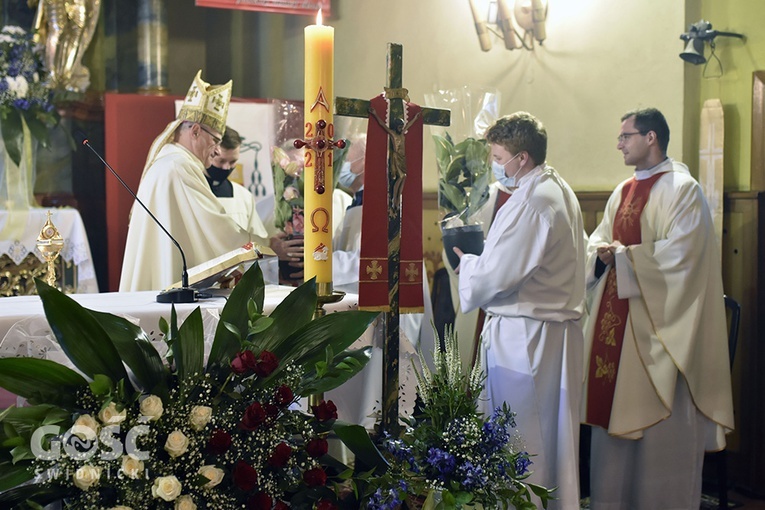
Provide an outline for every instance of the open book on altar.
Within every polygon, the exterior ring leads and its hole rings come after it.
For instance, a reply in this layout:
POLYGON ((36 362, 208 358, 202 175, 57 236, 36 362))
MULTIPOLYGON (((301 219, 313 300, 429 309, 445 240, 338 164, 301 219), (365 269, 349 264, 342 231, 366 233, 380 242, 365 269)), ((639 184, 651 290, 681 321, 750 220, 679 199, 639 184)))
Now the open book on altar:
MULTIPOLYGON (((188 269, 189 286, 198 289, 205 289, 217 286, 223 288, 232 287, 241 275, 257 260, 276 255, 270 248, 250 242, 243 246, 203 263, 188 269)), ((182 284, 180 281, 173 284, 170 288, 180 288, 182 284)))

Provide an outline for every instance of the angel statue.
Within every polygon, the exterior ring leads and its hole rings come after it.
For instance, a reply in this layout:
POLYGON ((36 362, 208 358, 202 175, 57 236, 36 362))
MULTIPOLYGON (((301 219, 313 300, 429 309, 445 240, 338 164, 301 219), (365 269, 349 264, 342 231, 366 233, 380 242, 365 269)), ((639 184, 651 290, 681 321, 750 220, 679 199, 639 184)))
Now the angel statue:
POLYGON ((35 21, 35 27, 41 42, 45 47, 45 63, 50 75, 51 86, 56 89, 82 93, 87 89, 90 83, 90 72, 81 63, 82 58, 93 37, 99 17, 101 0, 39 0, 35 21))

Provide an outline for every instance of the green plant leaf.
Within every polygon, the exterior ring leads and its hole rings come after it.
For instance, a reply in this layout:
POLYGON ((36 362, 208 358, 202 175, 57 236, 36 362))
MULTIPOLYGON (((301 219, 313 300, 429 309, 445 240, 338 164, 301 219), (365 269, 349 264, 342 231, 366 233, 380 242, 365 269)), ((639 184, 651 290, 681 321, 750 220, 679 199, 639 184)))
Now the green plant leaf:
POLYGON ((44 118, 39 118, 32 112, 28 111, 23 113, 23 118, 27 125, 31 134, 40 144, 44 148, 49 147, 49 137, 50 127, 44 118))
POLYGON ((77 390, 87 386, 87 381, 78 373, 64 366, 52 361, 32 358, 0 358, 0 386, 12 393, 26 398, 32 403, 46 403, 59 405, 72 404, 77 390))
POLYGON ((94 395, 99 395, 104 396, 109 395, 113 392, 114 388, 114 384, 112 380, 106 376, 102 374, 96 374, 93 379, 89 385, 91 390, 94 395))
POLYGON ((201 310, 198 306, 187 318, 178 331, 178 336, 174 346, 174 356, 178 380, 183 384, 188 383, 191 377, 203 373, 204 355, 204 331, 201 310))
POLYGON ((371 358, 372 350, 371 345, 358 350, 346 351, 341 353, 333 359, 331 363, 327 363, 327 368, 320 378, 320 374, 307 372, 304 376, 300 386, 300 394, 315 394, 327 392, 340 386, 360 372, 367 364, 371 358))
POLYGON ((72 488, 66 489, 57 485, 29 484, 12 488, 4 492, 0 492, 0 508, 13 508, 30 500, 37 504, 46 505, 61 500, 66 497, 69 493, 79 489, 72 488))
POLYGON ((20 165, 23 141, 23 130, 21 116, 18 110, 14 108, 1 110, 5 113, 0 124, 0 132, 1 130, 5 148, 10 158, 16 166, 20 165))
POLYGON ((379 450, 375 446, 364 427, 350 424, 336 420, 332 426, 332 430, 341 440, 355 455, 357 464, 357 469, 374 469, 378 475, 385 473, 390 466, 379 450))
POLYGON ((272 351, 280 361, 280 367, 291 362, 295 362, 305 367, 311 367, 316 363, 323 360, 326 346, 330 345, 335 352, 342 352, 361 336, 369 325, 380 314, 376 312, 358 311, 343 311, 329 314, 312 321, 304 326, 275 347, 272 351))
POLYGON ((28 463, 14 465, 11 461, 0 462, 0 493, 18 486, 34 478, 34 471, 28 463))
POLYGON ((144 390, 154 391, 165 383, 165 378, 168 372, 162 362, 161 358, 147 335, 142 329, 126 319, 107 313, 90 310, 90 312, 108 334, 120 356, 133 373, 135 378, 144 390))
POLYGON ((107 333, 91 313, 66 295, 39 279, 35 279, 37 291, 42 301, 46 316, 53 332, 66 355, 79 370, 91 378, 98 374, 103 374, 115 381, 123 379, 128 380, 127 372, 117 351, 107 333))
POLYGON ((214 339, 208 359, 208 367, 215 365, 220 365, 229 360, 241 349, 241 338, 230 329, 227 324, 234 326, 240 332, 247 332, 249 319, 248 306, 252 299, 258 313, 262 313, 265 296, 265 287, 262 272, 258 264, 254 263, 244 274, 232 291, 230 296, 221 312, 220 319, 215 334, 214 339))
POLYGON ((283 351, 286 347, 288 337, 310 322, 313 316, 317 304, 315 278, 304 283, 288 294, 269 316, 274 321, 271 327, 256 335, 248 335, 248 341, 252 342, 259 350, 267 350, 274 353, 281 360, 283 356, 276 352, 278 350, 283 351))

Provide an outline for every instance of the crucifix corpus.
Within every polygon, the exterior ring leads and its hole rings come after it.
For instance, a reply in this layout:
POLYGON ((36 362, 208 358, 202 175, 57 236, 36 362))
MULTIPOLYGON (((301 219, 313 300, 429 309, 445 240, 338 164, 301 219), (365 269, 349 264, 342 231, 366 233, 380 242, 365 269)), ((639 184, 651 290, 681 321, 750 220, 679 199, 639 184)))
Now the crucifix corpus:
POLYGON ((410 313, 423 312, 422 215, 422 130, 424 124, 448 126, 450 121, 450 111, 422 107, 409 101, 408 92, 402 85, 402 45, 389 43, 387 54, 387 85, 384 93, 370 100, 352 99, 337 97, 335 101, 336 115, 369 118, 366 149, 359 292, 359 309, 385 312, 383 359, 382 429, 392 434, 398 433, 399 349, 399 312, 410 313), (387 230, 387 237, 379 234, 387 230), (400 286, 400 273, 404 274, 400 286))

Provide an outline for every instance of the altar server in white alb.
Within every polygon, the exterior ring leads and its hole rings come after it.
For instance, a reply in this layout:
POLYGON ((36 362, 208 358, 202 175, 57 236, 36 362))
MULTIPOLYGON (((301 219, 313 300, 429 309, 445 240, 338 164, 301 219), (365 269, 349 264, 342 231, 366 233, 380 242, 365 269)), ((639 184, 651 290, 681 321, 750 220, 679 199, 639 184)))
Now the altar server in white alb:
MULTIPOLYGON (((235 249, 251 241, 268 246, 268 235, 261 222, 238 223, 213 192, 206 178, 205 170, 211 165, 212 157, 219 155, 221 139, 225 130, 232 85, 231 81, 224 85, 213 86, 201 80, 201 70, 194 79, 178 115, 154 141, 149 152, 137 195, 178 242, 184 251, 188 267, 192 267, 235 249)), ((120 283, 120 291, 161 290, 181 279, 182 265, 181 255, 170 239, 140 206, 134 205, 131 214, 120 283)))
POLYGON ((547 133, 540 121, 526 112, 519 112, 498 120, 486 133, 495 167, 501 168, 513 193, 497 212, 490 228, 482 255, 465 254, 454 248, 461 259, 458 268, 461 308, 464 313, 479 307, 486 311, 481 348, 481 362, 487 372, 486 393, 488 411, 506 402, 516 414, 517 428, 533 461, 530 482, 558 488, 548 508, 579 510, 578 451, 583 344, 581 321, 585 297, 584 257, 586 241, 580 207, 573 191, 554 169, 546 165, 547 133))
POLYGON ((662 113, 652 107, 627 113, 623 116, 617 147, 623 153, 625 165, 636 167, 634 176, 619 184, 607 203, 603 220, 589 238, 587 265, 588 291, 592 300, 586 327, 586 359, 583 421, 593 425, 591 461, 591 509, 699 509, 704 450, 719 450, 725 446, 725 433, 733 429, 732 399, 720 257, 710 212, 701 188, 686 166, 667 157, 670 130, 662 113))

